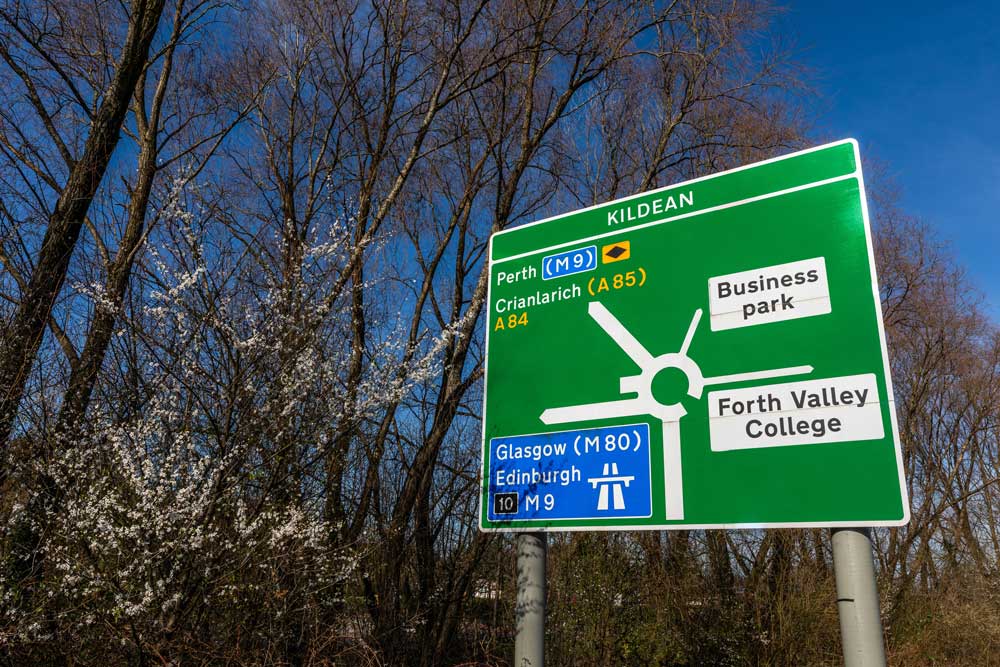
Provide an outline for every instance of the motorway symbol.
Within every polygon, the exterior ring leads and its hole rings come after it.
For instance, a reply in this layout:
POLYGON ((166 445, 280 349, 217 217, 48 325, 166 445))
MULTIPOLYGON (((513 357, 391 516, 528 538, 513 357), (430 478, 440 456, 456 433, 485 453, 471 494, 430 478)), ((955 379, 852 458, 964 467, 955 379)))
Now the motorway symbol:
POLYGON ((605 511, 609 509, 609 502, 608 498, 609 486, 613 491, 613 509, 618 510, 626 509, 622 490, 623 484, 626 489, 635 478, 634 476, 619 475, 618 464, 614 462, 603 464, 603 475, 599 477, 588 478, 587 481, 595 488, 599 488, 599 494, 597 506, 598 511, 605 511))

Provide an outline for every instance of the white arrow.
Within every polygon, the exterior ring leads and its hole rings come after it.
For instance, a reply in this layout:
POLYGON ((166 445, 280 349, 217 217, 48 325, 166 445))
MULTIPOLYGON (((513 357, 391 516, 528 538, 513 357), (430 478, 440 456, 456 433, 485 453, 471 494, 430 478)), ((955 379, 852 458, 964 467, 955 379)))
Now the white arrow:
POLYGON ((636 398, 622 400, 546 409, 540 416, 541 421, 547 425, 583 421, 637 416, 649 413, 649 406, 646 400, 636 398))

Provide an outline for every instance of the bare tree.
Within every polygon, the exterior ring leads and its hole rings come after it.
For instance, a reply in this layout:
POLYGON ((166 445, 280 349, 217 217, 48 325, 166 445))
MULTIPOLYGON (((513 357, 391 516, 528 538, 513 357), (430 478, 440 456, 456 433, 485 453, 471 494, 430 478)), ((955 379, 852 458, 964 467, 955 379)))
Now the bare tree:
MULTIPOLYGON (((27 379, 67 273, 75 245, 90 207, 116 147, 132 97, 149 59, 149 52, 160 21, 165 0, 133 0, 123 18, 128 28, 120 48, 113 57, 113 72, 105 90, 96 89, 98 103, 89 103, 80 90, 98 81, 81 81, 73 75, 72 51, 68 52, 61 45, 61 33, 72 33, 76 28, 66 23, 81 17, 85 8, 72 5, 70 11, 56 4, 24 7, 19 3, 5 6, 0 15, 6 33, 2 56, 7 67, 15 74, 47 140, 58 150, 67 177, 64 184, 52 179, 53 172, 34 163, 31 155, 21 148, 22 143, 8 134, 2 142, 19 162, 44 182, 45 187, 57 196, 54 203, 46 205, 47 227, 29 277, 25 279, 13 319, 4 328, 0 341, 0 442, 8 442, 27 379), (57 123, 66 99, 87 122, 87 133, 82 152, 75 156, 57 123), (36 66, 44 71, 44 82, 35 73, 36 66), (17 52, 9 48, 17 42, 23 45, 17 52)), ((86 42, 69 45, 83 48, 102 35, 84 35, 86 42)), ((0 481, 9 473, 6 461, 0 459, 0 481)))
MULTIPOLYGON (((512 593, 510 543, 477 531, 486 254, 490 233, 556 212, 764 157, 801 141, 795 72, 779 48, 760 50, 772 9, 755 3, 394 1, 338 4, 291 0, 232 7, 203 0, 173 0, 126 98, 120 141, 91 195, 79 239, 41 322, 53 335, 30 351, 36 374, 23 381, 13 447, 19 470, 2 489, 5 557, 18 566, 0 573, 0 635, 25 662, 76 656, 81 661, 301 664, 451 664, 462 660, 504 663, 510 637, 503 629, 512 593)), ((820 613, 829 556, 817 533, 691 533, 565 537, 553 541, 553 637, 567 664, 672 661, 693 663, 808 662, 824 647, 795 641, 820 613), (625 613, 605 597, 614 588, 639 601, 625 613), (654 572, 650 586, 638 587, 638 572, 654 572)), ((110 87, 127 25, 73 8, 57 21, 76 41, 50 63, 24 69, 21 39, 3 71, 16 104, 33 108, 29 90, 10 63, 31 74, 62 141, 51 138, 41 117, 19 126, 3 118, 3 283, 12 323, 30 283, 51 217, 47 209, 73 171, 60 154, 86 144, 92 119, 80 110, 110 87)), ((955 559, 989 566, 991 511, 979 489, 992 452, 987 371, 966 382, 973 355, 953 357, 946 411, 966 438, 939 452, 921 480, 941 511, 924 560, 940 570, 946 563, 935 539, 958 536, 955 559)), ((910 570, 925 537, 888 549, 910 570)), ((899 314, 921 312, 912 296, 887 298, 899 314)), ((983 328, 972 320, 953 340, 978 341, 983 328)))

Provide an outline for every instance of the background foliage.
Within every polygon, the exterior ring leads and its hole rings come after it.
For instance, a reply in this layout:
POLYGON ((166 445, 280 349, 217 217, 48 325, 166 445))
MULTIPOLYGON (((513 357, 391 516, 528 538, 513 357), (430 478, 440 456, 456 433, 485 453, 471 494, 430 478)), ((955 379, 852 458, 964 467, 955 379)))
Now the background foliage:
MULTIPOLYGON (((813 143, 805 120, 811 95, 769 24, 776 9, 755 1, 388 0, 328 3, 317 0, 1 0, 0 10, 0 464, 0 651, 7 664, 502 665, 512 656, 514 557, 511 539, 476 531, 486 243, 490 233, 527 221, 772 156, 813 143)), ((997 456, 1000 452, 1000 336, 944 245, 896 207, 888 181, 871 176, 882 293, 913 514, 909 527, 876 532, 882 611, 894 664, 986 664, 999 637, 997 456)), ((840 664, 829 538, 821 531, 563 534, 550 538, 549 659, 554 665, 840 664)))

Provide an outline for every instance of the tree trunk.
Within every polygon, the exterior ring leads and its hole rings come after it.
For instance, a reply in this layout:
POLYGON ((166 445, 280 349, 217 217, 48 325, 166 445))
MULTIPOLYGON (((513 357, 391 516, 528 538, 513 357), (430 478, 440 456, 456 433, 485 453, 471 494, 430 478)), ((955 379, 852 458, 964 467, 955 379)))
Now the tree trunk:
MULTIPOLYGON (((86 215, 116 147, 132 95, 147 62, 150 45, 157 29, 165 0, 133 0, 132 18, 124 46, 111 83, 93 120, 81 159, 74 165, 49 221, 35 267, 12 322, 0 338, 0 445, 8 441, 31 367, 39 349, 49 317, 66 276, 73 251, 86 215)), ((5 448, 0 467, 0 484, 8 473, 5 448)))

